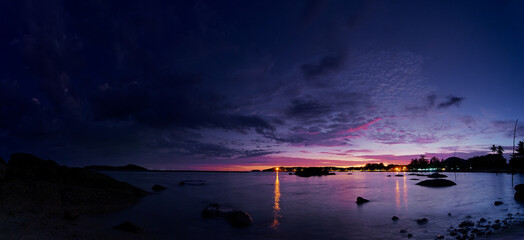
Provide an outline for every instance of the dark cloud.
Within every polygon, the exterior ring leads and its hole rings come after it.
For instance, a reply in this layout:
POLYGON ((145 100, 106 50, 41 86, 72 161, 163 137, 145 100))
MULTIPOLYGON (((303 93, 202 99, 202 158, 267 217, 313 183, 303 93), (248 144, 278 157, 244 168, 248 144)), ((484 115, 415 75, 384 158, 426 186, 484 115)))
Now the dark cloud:
POLYGON ((307 77, 314 77, 322 75, 327 73, 336 69, 342 64, 343 58, 339 56, 326 56, 319 60, 318 63, 313 63, 303 64, 300 68, 303 74, 307 77))
POLYGON ((438 108, 447 108, 453 106, 460 106, 460 103, 465 99, 462 97, 449 96, 447 101, 443 102, 439 104, 438 103, 438 108))
POLYGON ((291 105, 286 112, 289 117, 307 118, 318 117, 323 114, 330 112, 331 110, 329 106, 323 104, 318 100, 309 96, 298 98, 291 101, 291 105))

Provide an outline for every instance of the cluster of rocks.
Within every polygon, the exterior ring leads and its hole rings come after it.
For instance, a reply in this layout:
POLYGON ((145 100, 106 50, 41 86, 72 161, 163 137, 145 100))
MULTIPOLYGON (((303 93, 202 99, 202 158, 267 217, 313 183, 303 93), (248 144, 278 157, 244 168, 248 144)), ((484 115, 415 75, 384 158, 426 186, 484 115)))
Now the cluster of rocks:
POLYGON ((473 239, 476 237, 480 237, 490 235, 504 229, 507 229, 511 223, 515 221, 515 219, 511 213, 508 213, 506 218, 502 220, 497 219, 493 221, 489 221, 484 218, 480 218, 478 221, 474 222, 469 220, 463 221, 456 227, 451 226, 448 230, 450 236, 455 238, 459 240, 464 239, 473 239))
POLYGON ((337 175, 334 173, 330 172, 327 170, 323 168, 314 167, 310 167, 308 168, 304 168, 298 169, 295 173, 296 176, 303 177, 320 176, 333 175, 337 175))

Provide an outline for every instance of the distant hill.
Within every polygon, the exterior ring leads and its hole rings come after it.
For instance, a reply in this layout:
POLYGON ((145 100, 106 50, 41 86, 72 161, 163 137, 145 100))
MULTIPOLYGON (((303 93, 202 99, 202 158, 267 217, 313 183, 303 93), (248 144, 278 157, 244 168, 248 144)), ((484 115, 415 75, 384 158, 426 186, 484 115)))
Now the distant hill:
POLYGON ((149 170, 143 167, 136 165, 133 164, 129 164, 125 166, 113 166, 97 165, 83 167, 86 169, 95 170, 101 170, 120 171, 149 171, 149 170))
POLYGON ((455 157, 452 157, 448 158, 442 162, 442 165, 446 167, 447 170, 451 170, 451 169, 455 170, 459 169, 464 170, 466 169, 468 165, 467 160, 461 158, 455 157))

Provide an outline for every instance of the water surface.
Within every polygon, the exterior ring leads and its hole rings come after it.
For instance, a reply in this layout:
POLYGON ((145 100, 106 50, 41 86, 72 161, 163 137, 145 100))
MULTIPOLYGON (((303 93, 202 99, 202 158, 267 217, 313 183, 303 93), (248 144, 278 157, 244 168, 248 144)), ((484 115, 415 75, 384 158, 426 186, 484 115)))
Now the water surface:
MULTIPOLYGON (((489 221, 504 220, 509 212, 519 217, 523 207, 513 200, 512 176, 508 174, 480 173, 446 173, 449 179, 457 182, 456 186, 441 188, 428 188, 414 184, 427 178, 415 176, 394 177, 395 173, 369 172, 338 173, 333 176, 302 178, 284 172, 276 173, 263 172, 255 173, 163 172, 104 172, 117 179, 128 182, 149 191, 152 185, 159 184, 166 186, 167 190, 145 197, 136 205, 128 209, 104 216, 100 221, 114 222, 129 220, 144 228, 147 236, 153 239, 167 239, 175 237, 179 239, 383 239, 397 239, 406 238, 407 233, 401 234, 400 229, 405 229, 417 239, 432 239, 438 235, 446 235, 450 226, 457 227, 460 222, 467 220, 478 221, 482 216, 489 221), (232 228, 222 219, 203 219, 200 212, 210 203, 217 203, 224 207, 230 207, 246 211, 252 216, 254 223, 252 227, 241 229, 232 228), (202 180, 207 183, 203 186, 181 186, 177 183, 184 180, 202 180), (372 201, 362 205, 355 204, 357 196, 361 196, 372 201), (424 217, 429 219, 428 224, 418 225, 415 220, 424 217), (504 201, 502 206, 494 206, 494 201, 504 201), (398 216, 400 220, 392 221, 392 216, 398 216), (421 180, 409 180, 417 177, 421 180), (391 173, 393 177, 387 177, 391 173)), ((516 174, 513 179, 513 184, 524 183, 524 175, 516 174)))

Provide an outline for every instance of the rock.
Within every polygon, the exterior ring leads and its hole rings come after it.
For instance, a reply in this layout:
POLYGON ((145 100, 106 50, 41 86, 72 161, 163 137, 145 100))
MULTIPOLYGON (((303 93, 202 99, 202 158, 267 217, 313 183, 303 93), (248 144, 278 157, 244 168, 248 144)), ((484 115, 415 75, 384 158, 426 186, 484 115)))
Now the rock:
POLYGON ((211 204, 202 211, 202 217, 207 218, 224 217, 228 221, 231 226, 236 227, 242 228, 251 226, 253 221, 250 215, 246 212, 240 210, 230 209, 221 209, 218 204, 211 204))
POLYGON ((412 238, 414 236, 412 234, 408 234, 407 236, 408 238, 412 238))
POLYGON ((403 229, 402 230, 401 228, 400 233, 407 233, 407 230, 403 229))
POLYGON ((452 214, 450 213, 448 213, 448 216, 452 216, 452 214))
POLYGON ((246 212, 238 210, 234 210, 226 213, 225 216, 226 220, 230 223, 231 226, 241 228, 248 227, 252 225, 253 221, 250 215, 246 212))
POLYGON ((485 218, 481 218, 479 221, 479 222, 484 223, 487 221, 485 218))
POLYGON ((292 175, 294 174, 290 172, 287 174, 292 175))
POLYGON ((504 203, 501 201, 495 201, 494 204, 496 206, 502 205, 504 203))
POLYGON ((520 201, 524 201, 524 184, 519 184, 515 186, 515 190, 516 190, 514 197, 515 200, 520 201))
POLYGON ((444 236, 440 235, 439 235, 434 238, 436 239, 444 239, 444 236))
POLYGON ((3 159, 1 157, 0 160, 0 181, 4 180, 6 177, 7 165, 3 159))
POLYGON ((15 208, 21 211, 44 215, 48 213, 63 213, 69 209, 74 209, 78 214, 89 213, 99 213, 117 210, 130 206, 136 203, 140 197, 147 195, 146 192, 127 183, 118 181, 104 174, 81 168, 71 168, 60 166, 51 160, 44 160, 29 154, 16 153, 11 155, 11 159, 7 165, 6 179, 2 184, 0 196, 0 201, 5 209, 15 208))
POLYGON ((209 206, 205 208, 202 212, 202 216, 205 218, 210 218, 217 217, 221 215, 221 213, 219 209, 220 208, 218 204, 210 204, 209 206))
POLYGON ((158 192, 166 189, 167 188, 163 186, 158 184, 155 184, 152 188, 153 191, 158 192))
POLYGON ((358 198, 357 196, 357 201, 356 202, 357 204, 361 204, 365 203, 370 202, 370 201, 366 199, 359 196, 358 198))
POLYGON ((65 210, 64 215, 64 219, 69 220, 74 220, 78 218, 79 217, 79 213, 76 210, 72 209, 67 209, 69 210, 65 210))
POLYGON ((60 166, 55 162, 51 160, 44 160, 30 154, 22 153, 15 153, 11 155, 11 158, 8 163, 6 175, 8 179, 35 180, 57 181, 60 180, 60 166))
POLYGON ((400 219, 396 216, 393 216, 392 219, 394 221, 396 221, 400 219))
POLYGON ((424 186, 429 187, 447 187, 452 186, 457 184, 452 181, 444 179, 433 179, 431 180, 425 180, 418 183, 416 185, 424 186))
POLYGON ((331 175, 335 175, 335 173, 331 173, 327 170, 323 168, 317 167, 311 167, 307 168, 300 168, 296 171, 295 175, 296 175, 300 177, 322 176, 331 175))
POLYGON ((401 174, 397 174, 397 175, 394 176, 396 177, 403 177, 405 176, 401 174))
POLYGON ((464 221, 460 223, 459 226, 460 228, 469 227, 473 227, 475 224, 471 221, 464 221))
POLYGON ((142 229, 134 224, 128 221, 126 221, 114 227, 114 229, 127 232, 134 233, 138 233, 142 232, 142 229))
POLYGON ((436 172, 435 173, 427 175, 428 178, 445 178, 448 176, 446 175, 440 174, 436 172))
POLYGON ((420 218, 422 219, 418 219, 416 220, 417 224, 421 225, 424 224, 428 223, 429 220, 426 218, 420 218))
POLYGON ((391 177, 391 175, 387 175, 387 177, 391 177))
POLYGON ((201 180, 186 180, 179 182, 180 187, 181 186, 186 185, 205 185, 205 182, 201 180))
POLYGON ((408 180, 420 180, 417 178, 411 178, 408 180))
POLYGON ((352 175, 352 173, 347 173, 347 175, 352 175))

